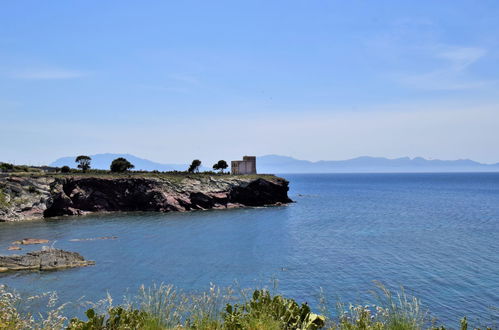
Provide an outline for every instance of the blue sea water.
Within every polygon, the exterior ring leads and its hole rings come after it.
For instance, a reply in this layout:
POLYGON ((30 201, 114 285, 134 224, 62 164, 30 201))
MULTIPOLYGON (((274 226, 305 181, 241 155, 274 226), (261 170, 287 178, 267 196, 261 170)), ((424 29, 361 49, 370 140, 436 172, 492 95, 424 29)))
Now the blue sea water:
POLYGON ((404 287, 406 292, 419 297, 435 318, 453 325, 464 315, 478 322, 498 325, 499 321, 499 195, 499 173, 466 173, 436 174, 337 174, 283 175, 290 183, 290 196, 296 203, 281 207, 162 214, 152 213, 111 214, 22 223, 0 223, 0 248, 4 255, 11 241, 28 237, 54 239, 56 247, 79 252, 88 259, 97 261, 95 266, 54 272, 21 272, 0 274, 0 282, 23 292, 58 291, 62 301, 74 301, 83 296, 88 300, 98 300, 108 292, 119 298, 128 290, 135 291, 140 284, 171 283, 188 291, 208 288, 210 282, 223 286, 237 283, 242 287, 253 287, 268 284, 272 278, 278 279, 281 293, 316 306, 321 287, 331 306, 338 300, 363 303, 372 298, 373 281, 378 281, 393 289, 404 287), (118 236, 116 240, 70 241, 70 239, 93 238, 102 236, 118 236))

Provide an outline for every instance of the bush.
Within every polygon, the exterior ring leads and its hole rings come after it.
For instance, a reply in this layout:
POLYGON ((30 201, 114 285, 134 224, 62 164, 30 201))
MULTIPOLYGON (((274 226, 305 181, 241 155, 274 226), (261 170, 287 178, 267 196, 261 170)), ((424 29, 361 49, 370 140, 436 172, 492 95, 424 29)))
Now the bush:
POLYGON ((149 323, 153 323, 154 321, 146 312, 133 309, 125 309, 121 307, 113 307, 108 310, 108 316, 96 314, 94 310, 90 309, 86 311, 86 315, 89 321, 82 321, 77 318, 72 319, 67 329, 90 329, 132 329, 143 329, 149 323))
POLYGON ((112 172, 116 172, 120 173, 125 172, 129 170, 134 168, 134 165, 132 164, 127 160, 124 158, 120 157, 114 160, 113 160, 110 166, 111 173, 112 172))
POLYGON ((0 163, 0 171, 5 172, 13 171, 14 169, 14 165, 9 163, 0 163))
POLYGON ((233 305, 227 304, 226 308, 223 314, 224 324, 228 329, 245 329, 250 328, 256 324, 269 323, 281 329, 318 329, 324 327, 325 323, 325 317, 311 312, 309 306, 305 303, 300 306, 292 299, 284 298, 279 295, 272 297, 268 290, 255 290, 250 301, 242 305, 237 304, 233 305))
POLYGON ((69 173, 71 170, 69 166, 65 166, 61 167, 61 173, 69 173))

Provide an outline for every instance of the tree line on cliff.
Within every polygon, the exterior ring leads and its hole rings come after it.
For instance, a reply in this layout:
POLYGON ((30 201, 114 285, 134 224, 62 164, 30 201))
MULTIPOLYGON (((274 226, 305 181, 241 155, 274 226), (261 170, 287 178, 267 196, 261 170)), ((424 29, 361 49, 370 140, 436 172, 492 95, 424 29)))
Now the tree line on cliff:
MULTIPOLYGON (((124 173, 136 167, 125 158, 121 157, 115 159, 111 162, 110 171, 114 173, 124 173)), ((77 164, 77 168, 81 169, 84 173, 88 171, 91 167, 91 157, 84 155, 80 155, 76 157, 75 161, 78 165, 77 164)), ((199 173, 199 169, 202 163, 199 159, 194 159, 190 165, 187 170, 187 172, 192 173, 199 173)), ((224 173, 224 170, 228 168, 228 163, 224 160, 220 160, 212 166, 213 170, 220 171, 220 173, 224 173)), ((69 166, 64 166, 60 169, 62 173, 69 173, 71 170, 69 166)))

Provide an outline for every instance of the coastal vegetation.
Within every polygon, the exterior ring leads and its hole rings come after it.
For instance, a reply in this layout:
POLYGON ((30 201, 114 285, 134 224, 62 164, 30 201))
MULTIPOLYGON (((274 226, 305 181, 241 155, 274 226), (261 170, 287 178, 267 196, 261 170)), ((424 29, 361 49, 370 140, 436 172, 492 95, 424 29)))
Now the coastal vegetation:
MULTIPOLYGON (((120 305, 113 305, 113 298, 109 295, 101 301, 84 303, 87 308, 84 317, 70 317, 65 313, 70 303, 59 304, 56 293, 48 293, 32 297, 24 297, 4 286, 0 286, 0 329, 72 329, 76 330, 165 329, 225 329, 229 330, 250 329, 298 329, 381 330, 385 329, 402 330, 432 329, 439 330, 458 328, 465 330, 469 328, 480 329, 478 325, 471 326, 465 317, 454 324, 442 325, 423 307, 417 298, 407 295, 403 290, 399 293, 394 293, 378 284, 374 300, 365 305, 342 304, 338 303, 334 311, 330 313, 322 296, 317 313, 306 303, 300 304, 293 299, 280 296, 275 288, 271 291, 267 289, 243 289, 235 290, 231 287, 222 289, 213 285, 205 292, 194 294, 188 294, 170 285, 161 284, 149 287, 141 286, 135 296, 127 296, 120 305), (35 300, 46 301, 47 308, 42 313, 26 312, 35 300)), ((486 330, 493 327, 481 327, 486 330)))
POLYGON ((226 161, 224 160, 220 160, 215 164, 213 165, 213 169, 215 170, 219 170, 222 174, 224 170, 228 168, 228 165, 226 161))
POLYGON ((123 173, 128 171, 134 168, 134 165, 132 164, 126 159, 122 157, 113 160, 110 166, 111 173, 112 172, 119 173, 123 173))
POLYGON ((199 168, 201 165, 201 161, 197 159, 194 159, 188 169, 188 172, 191 173, 199 172, 199 168))
POLYGON ((84 173, 85 172, 89 169, 90 169, 91 159, 91 157, 85 155, 81 155, 76 157, 75 162, 78 163, 77 167, 81 169, 84 173))

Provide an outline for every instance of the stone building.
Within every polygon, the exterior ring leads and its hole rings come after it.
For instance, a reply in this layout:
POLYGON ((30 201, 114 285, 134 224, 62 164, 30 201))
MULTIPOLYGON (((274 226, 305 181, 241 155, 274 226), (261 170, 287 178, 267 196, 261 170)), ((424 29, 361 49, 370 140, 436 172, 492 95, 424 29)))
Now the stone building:
POLYGON ((256 174, 256 157, 254 156, 244 156, 242 160, 231 161, 231 174, 256 174))

